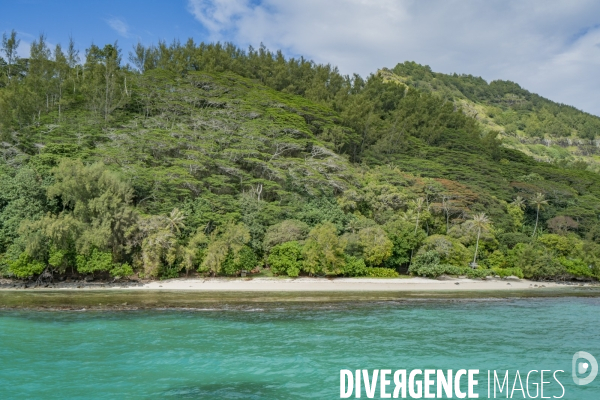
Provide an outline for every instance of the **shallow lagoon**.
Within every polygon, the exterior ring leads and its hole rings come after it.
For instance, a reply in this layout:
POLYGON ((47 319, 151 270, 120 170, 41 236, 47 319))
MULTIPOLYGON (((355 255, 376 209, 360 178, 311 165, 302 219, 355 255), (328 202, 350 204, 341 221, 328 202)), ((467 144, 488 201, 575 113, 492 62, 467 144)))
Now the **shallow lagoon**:
MULTIPOLYGON (((294 295, 241 294, 197 295, 195 299, 173 293, 107 296, 103 305, 96 295, 111 295, 74 292, 69 307, 82 311, 47 311, 16 309, 0 310, 0 382, 3 398, 247 398, 253 399, 339 398, 339 369, 479 368, 482 372, 479 383, 481 398, 487 398, 486 370, 565 370, 559 377, 566 390, 565 399, 598 399, 600 392, 600 377, 587 387, 576 387, 571 378, 571 358, 576 351, 586 351, 600 357, 600 297, 507 298, 507 294, 461 297, 439 294, 429 298, 394 294, 326 295, 313 294, 304 299, 294 295), (115 308, 164 307, 168 309, 111 310, 115 308)), ((12 292, 13 300, 35 307, 35 302, 65 306, 63 297, 47 292, 33 296, 12 292)), ((549 385, 547 395, 561 395, 560 386, 549 385)), ((7 300, 1 294, 0 304, 7 307, 7 300)))

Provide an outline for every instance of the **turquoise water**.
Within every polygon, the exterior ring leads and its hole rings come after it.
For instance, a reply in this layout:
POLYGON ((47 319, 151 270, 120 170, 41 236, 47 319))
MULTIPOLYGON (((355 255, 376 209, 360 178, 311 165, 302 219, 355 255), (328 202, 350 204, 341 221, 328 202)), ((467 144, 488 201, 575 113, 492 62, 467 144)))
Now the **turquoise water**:
MULTIPOLYGON (((0 397, 5 399, 40 398, 75 399, 102 398, 175 398, 240 399, 339 398, 339 370, 346 369, 480 369, 479 394, 487 399, 487 369, 527 372, 534 369, 565 370, 557 375, 566 390, 565 399, 600 399, 600 377, 587 386, 575 386, 571 378, 571 358, 576 351, 587 351, 600 360, 600 298, 560 298, 555 299, 433 300, 421 301, 351 302, 296 304, 278 303, 244 305, 220 305, 202 310, 106 311, 0 311, 0 397)), ((560 386, 554 384, 547 387, 546 396, 561 395, 560 386)), ((523 398, 520 391, 513 398, 523 398)))

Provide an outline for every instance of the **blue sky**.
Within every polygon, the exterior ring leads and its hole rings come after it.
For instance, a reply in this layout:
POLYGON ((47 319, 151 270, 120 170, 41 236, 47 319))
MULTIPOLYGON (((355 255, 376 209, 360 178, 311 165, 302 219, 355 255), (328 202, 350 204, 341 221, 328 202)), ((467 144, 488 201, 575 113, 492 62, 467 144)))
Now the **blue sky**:
POLYGON ((13 0, 0 7, 0 33, 14 28, 22 39, 21 55, 27 56, 30 42, 42 32, 46 34, 49 44, 66 43, 71 34, 82 52, 93 42, 100 45, 117 41, 124 50, 124 59, 131 48, 138 40, 145 44, 157 43, 159 39, 171 40, 192 37, 197 41, 231 41, 243 47, 263 43, 272 49, 283 49, 287 55, 302 55, 313 60, 337 65, 343 73, 357 72, 362 75, 408 60, 430 65, 434 71, 465 73, 481 76, 487 80, 504 79, 515 81, 527 89, 559 102, 569 104, 600 116, 600 2, 596 0, 274 0, 205 0, 139 1, 91 0, 69 1, 13 0))

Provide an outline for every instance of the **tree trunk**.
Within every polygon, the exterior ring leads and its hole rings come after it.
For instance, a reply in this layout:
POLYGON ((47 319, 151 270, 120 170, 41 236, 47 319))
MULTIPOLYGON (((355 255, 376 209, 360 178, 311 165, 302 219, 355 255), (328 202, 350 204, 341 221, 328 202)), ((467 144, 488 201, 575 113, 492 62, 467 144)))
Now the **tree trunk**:
POLYGON ((482 228, 479 228, 477 238, 475 252, 473 261, 473 265, 477 264, 476 263, 477 256, 478 250, 478 245, 480 237, 481 229, 482 228))
POLYGON ((536 237, 535 236, 537 229, 539 217, 539 211, 540 209, 539 204, 537 208, 536 221, 533 234, 532 237, 536 237))
POLYGON ((415 235, 416 235, 418 228, 419 223, 420 211, 417 215, 415 230, 415 235))

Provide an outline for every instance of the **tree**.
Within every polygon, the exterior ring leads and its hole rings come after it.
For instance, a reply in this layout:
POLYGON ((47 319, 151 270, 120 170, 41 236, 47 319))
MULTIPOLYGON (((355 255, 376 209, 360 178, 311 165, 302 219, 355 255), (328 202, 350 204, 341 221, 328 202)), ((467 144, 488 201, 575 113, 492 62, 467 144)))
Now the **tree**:
POLYGON ((337 230, 335 225, 329 221, 325 223, 315 226, 310 232, 304 245, 302 254, 304 259, 303 269, 311 275, 320 274, 337 274, 341 272, 345 263, 344 253, 345 245, 337 235, 337 230))
POLYGON ((521 209, 522 210, 526 207, 526 203, 524 198, 520 196, 517 196, 511 203, 512 205, 521 209))
POLYGON ((54 53, 54 75, 56 83, 56 90, 58 93, 58 119, 60 123, 61 111, 63 99, 63 87, 68 76, 69 70, 69 66, 68 61, 62 50, 60 44, 57 44, 54 53))
POLYGON ((516 232, 523 227, 524 212, 525 202, 522 197, 518 196, 514 201, 508 204, 506 208, 508 213, 512 219, 512 223, 514 232, 516 232))
POLYGON ((536 208, 536 220, 534 230, 532 236, 533 237, 535 237, 538 225, 540 208, 541 210, 544 206, 548 204, 548 202, 545 198, 544 194, 538 192, 535 195, 530 201, 530 204, 536 208))
POLYGON ((411 260, 411 254, 418 249, 423 241, 426 237, 426 233, 420 228, 415 235, 413 228, 413 221, 406 221, 402 219, 395 219, 387 222, 382 228, 386 231, 388 238, 393 242, 392 254, 385 262, 386 266, 396 269, 398 269, 402 266, 408 264, 411 260))
POLYGON ((11 67, 17 62, 18 58, 17 51, 20 43, 20 39, 17 39, 17 34, 14 28, 8 36, 3 32, 2 39, 2 45, 1 50, 6 58, 7 68, 7 79, 10 80, 12 75, 11 67))
POLYGON ((248 229, 244 224, 240 223, 229 222, 228 224, 216 230, 211 234, 208 246, 206 250, 204 259, 202 263, 202 267, 214 275, 220 274, 223 264, 230 254, 236 263, 241 251, 251 239, 250 233, 248 229))
POLYGON ((272 248, 268 258, 268 262, 271 269, 274 274, 284 274, 293 277, 297 277, 302 268, 302 247, 297 241, 291 241, 283 243, 277 245, 272 248))
POLYGON ((412 201, 413 209, 416 214, 415 234, 416 234, 419 226, 419 218, 424 206, 424 197, 420 197, 415 200, 412 201))
POLYGON ((201 259, 203 252, 208 241, 208 239, 202 230, 199 229, 190 239, 187 245, 183 250, 183 264, 186 270, 186 275, 188 275, 189 271, 197 267, 198 260, 201 259))
POLYGON ((178 208, 174 208, 168 215, 166 218, 166 222, 169 229, 174 233, 181 234, 181 229, 185 228, 184 219, 185 221, 185 215, 178 208))
POLYGON ((472 265, 475 266, 477 258, 478 252, 479 241, 482 231, 489 231, 491 228, 491 222, 487 216, 483 213, 480 213, 473 216, 472 223, 473 221, 473 226, 477 231, 477 237, 476 244, 473 261, 472 265))
POLYGON ((263 247, 268 254, 273 247, 283 243, 288 242, 304 240, 308 234, 309 230, 310 230, 307 224, 301 221, 292 219, 288 220, 285 220, 269 227, 264 235, 263 247))
POLYGON ((569 230, 575 230, 579 228, 579 223, 572 218, 568 216, 564 216, 560 215, 553 218, 547 221, 547 225, 550 230, 554 233, 565 235, 569 230))
POLYGON ((387 236, 383 228, 379 226, 368 227, 370 228, 361 229, 358 234, 359 238, 359 243, 363 251, 363 257, 368 266, 378 266, 392 255, 393 245, 392 241, 387 236))

